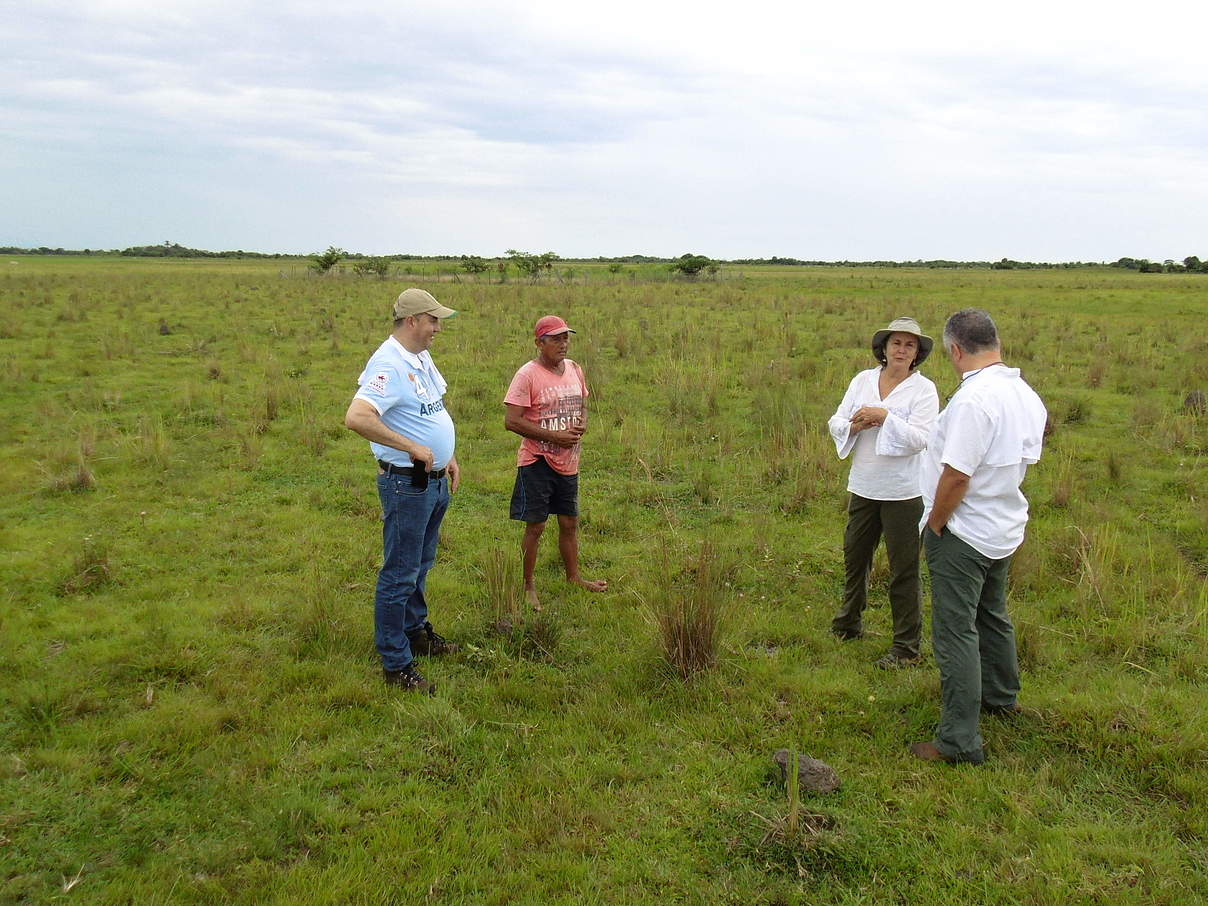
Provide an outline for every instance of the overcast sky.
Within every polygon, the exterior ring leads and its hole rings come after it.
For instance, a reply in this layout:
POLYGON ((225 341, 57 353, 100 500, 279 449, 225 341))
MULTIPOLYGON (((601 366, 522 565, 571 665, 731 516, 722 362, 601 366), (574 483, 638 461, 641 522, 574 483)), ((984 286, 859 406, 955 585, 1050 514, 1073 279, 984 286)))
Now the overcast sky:
POLYGON ((333 245, 356 251, 498 255, 510 248, 575 256, 698 253, 721 258, 1114 260, 1119 257, 1208 258, 1208 3, 969 3, 805 3, 517 2, 238 3, 144 0, 0 1, 0 245, 107 248, 172 241, 192 247, 309 253, 333 245))

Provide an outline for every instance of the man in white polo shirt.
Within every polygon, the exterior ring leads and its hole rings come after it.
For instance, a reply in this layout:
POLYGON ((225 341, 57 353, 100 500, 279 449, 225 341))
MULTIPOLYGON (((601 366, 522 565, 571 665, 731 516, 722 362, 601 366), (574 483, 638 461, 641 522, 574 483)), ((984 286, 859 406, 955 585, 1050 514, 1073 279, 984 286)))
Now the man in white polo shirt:
POLYGON ((1027 467, 1039 460, 1047 414, 1043 403, 1015 369, 1004 365, 997 329, 987 312, 966 308, 947 319, 942 341, 961 383, 937 421, 921 464, 921 487, 925 510, 920 527, 931 579, 933 652, 941 676, 942 709, 934 740, 911 744, 911 753, 923 760, 980 763, 985 759, 979 727, 981 711, 1008 716, 1018 710, 1019 675, 1013 627, 1005 607, 1009 560, 1023 541, 1029 506, 1020 489, 1027 467))
POLYGON ((436 634, 427 618, 429 612, 424 594, 426 577, 434 562, 441 523, 461 476, 454 454, 455 428, 443 401, 446 385, 428 350, 444 319, 456 314, 423 289, 411 288, 400 294, 393 307, 393 332, 369 360, 359 379, 359 388, 347 411, 344 425, 367 439, 378 466, 377 485, 383 512, 384 556, 375 591, 375 644, 381 657, 384 681, 405 690, 431 693, 436 689, 413 665, 414 656, 453 653, 458 647, 436 634))

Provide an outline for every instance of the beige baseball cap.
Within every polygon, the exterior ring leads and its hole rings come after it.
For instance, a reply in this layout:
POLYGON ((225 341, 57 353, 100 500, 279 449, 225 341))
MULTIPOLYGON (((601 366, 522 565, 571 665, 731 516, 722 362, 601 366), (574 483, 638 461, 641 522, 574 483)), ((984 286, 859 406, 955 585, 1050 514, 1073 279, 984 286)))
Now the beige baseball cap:
POLYGON ((442 305, 427 291, 417 288, 408 288, 399 295, 394 304, 392 318, 396 320, 420 314, 429 314, 438 318, 447 318, 455 315, 456 311, 442 305))

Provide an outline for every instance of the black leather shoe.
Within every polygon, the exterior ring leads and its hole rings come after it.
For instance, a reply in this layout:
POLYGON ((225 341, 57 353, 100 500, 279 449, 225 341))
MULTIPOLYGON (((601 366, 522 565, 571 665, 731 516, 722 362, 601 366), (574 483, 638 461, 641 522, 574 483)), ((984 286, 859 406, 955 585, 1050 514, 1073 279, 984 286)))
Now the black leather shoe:
POLYGON ((1023 713, 1023 708, 1017 703, 1013 703, 1009 705, 991 706, 983 703, 981 707, 982 712, 991 716, 1008 718, 1017 716, 1023 713))
POLYGON ((456 653, 459 649, 459 645, 445 639, 434 631, 430 622, 426 622, 417 630, 408 634, 412 654, 416 656, 439 656, 456 653))
POLYGON ((841 641, 850 641, 860 639, 864 637, 864 633, 860 630, 848 630, 850 629, 836 630, 832 629, 831 634, 841 641))
POLYGON ((426 680, 413 665, 409 665, 398 671, 382 670, 383 678, 387 685, 399 687, 405 691, 411 691, 423 694, 434 694, 436 685, 426 680))

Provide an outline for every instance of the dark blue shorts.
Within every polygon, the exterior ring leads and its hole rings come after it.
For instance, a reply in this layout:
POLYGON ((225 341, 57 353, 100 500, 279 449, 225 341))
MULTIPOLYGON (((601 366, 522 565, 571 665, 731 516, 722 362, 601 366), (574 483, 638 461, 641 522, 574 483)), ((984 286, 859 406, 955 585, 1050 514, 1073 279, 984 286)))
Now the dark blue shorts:
POLYGON ((534 463, 518 468, 510 509, 510 518, 528 523, 544 523, 550 514, 578 516, 578 475, 564 475, 555 471, 543 457, 538 457, 534 463))

